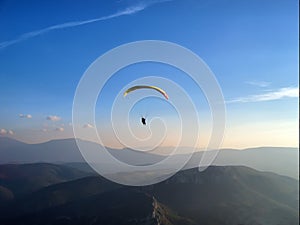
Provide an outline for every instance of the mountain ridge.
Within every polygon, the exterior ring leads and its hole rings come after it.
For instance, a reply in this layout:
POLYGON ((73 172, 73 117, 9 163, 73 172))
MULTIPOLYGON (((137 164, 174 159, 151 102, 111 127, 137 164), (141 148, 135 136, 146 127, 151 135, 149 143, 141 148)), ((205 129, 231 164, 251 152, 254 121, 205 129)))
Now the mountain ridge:
POLYGON ((297 225, 299 218, 299 183, 295 179, 267 172, 262 172, 243 166, 212 166, 201 172, 196 168, 181 171, 165 181, 153 185, 142 187, 134 187, 119 185, 98 176, 89 176, 44 187, 17 198, 9 204, 6 203, 4 208, 0 208, 2 217, 0 224, 6 224, 42 224, 46 221, 50 224, 86 224, 96 220, 99 224, 146 224, 151 225, 157 224, 158 218, 153 216, 154 208, 157 203, 157 215, 160 214, 161 224, 170 225, 190 225, 201 224, 210 225, 222 223, 226 225, 239 224, 249 225, 254 224, 267 224, 271 225, 284 224, 297 225))
MULTIPOLYGON (((218 154, 213 163, 213 165, 242 165, 263 171, 269 171, 299 179, 299 151, 297 148, 283 147, 258 147, 241 150, 231 149, 221 149, 218 154)), ((85 162, 77 146, 75 139, 66 139, 54 140, 38 144, 28 144, 16 141, 16 142, 12 139, 1 137, 0 140, 0 164, 15 163, 34 163, 38 162, 61 163, 85 162)), ((111 154, 118 159, 126 163, 136 165, 144 165, 156 163, 164 159, 165 156, 152 153, 148 153, 140 152, 129 149, 107 149, 111 154)), ((194 153, 192 157, 184 168, 192 168, 198 166, 204 151, 194 153)), ((99 144, 92 142, 84 141, 82 142, 88 149, 99 149, 99 144)), ((180 157, 184 157, 184 155, 176 155, 180 161, 180 157)), ((107 162, 98 162, 102 164, 107 162)))

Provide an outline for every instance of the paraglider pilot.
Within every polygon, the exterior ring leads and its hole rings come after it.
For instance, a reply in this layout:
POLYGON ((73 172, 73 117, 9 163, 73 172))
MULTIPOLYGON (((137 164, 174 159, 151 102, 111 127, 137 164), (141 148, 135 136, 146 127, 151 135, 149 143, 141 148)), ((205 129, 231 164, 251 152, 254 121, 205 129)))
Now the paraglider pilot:
POLYGON ((145 125, 146 125, 146 118, 142 117, 141 120, 142 124, 145 125))

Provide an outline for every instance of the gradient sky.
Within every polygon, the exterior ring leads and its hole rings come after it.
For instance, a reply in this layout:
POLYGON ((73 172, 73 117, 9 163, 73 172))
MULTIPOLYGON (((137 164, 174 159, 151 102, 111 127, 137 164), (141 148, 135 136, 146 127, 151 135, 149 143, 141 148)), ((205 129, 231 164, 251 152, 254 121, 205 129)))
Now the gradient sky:
MULTIPOLYGON (((76 87, 83 73, 94 60, 107 51, 122 44, 140 40, 162 40, 177 43, 191 50, 200 56, 213 71, 222 89, 227 109, 227 127, 223 147, 242 148, 257 146, 298 146, 298 81, 299 17, 298 12, 299 4, 297 0, 209 0, 205 1, 191 0, 156 1, 152 0, 84 1, 12 1, 0 1, 0 135, 7 136, 31 143, 46 141, 52 139, 72 137, 72 102, 76 87)), ((173 69, 159 65, 145 65, 128 68, 124 73, 132 74, 136 71, 162 75, 179 83, 186 88, 193 99, 197 99, 200 93, 189 80, 173 69)), ((124 86, 138 77, 131 77, 127 79, 119 79, 117 75, 107 86, 103 93, 105 101, 99 100, 100 108, 109 108, 112 100, 111 93, 117 94, 124 86)), ((143 109, 150 102, 142 103, 133 112, 133 126, 138 130, 140 124, 134 118, 146 113, 149 117, 158 115, 171 120, 175 114, 168 111, 173 109, 160 107, 161 112, 143 109)), ((210 130, 205 122, 209 116, 208 107, 202 107, 203 99, 195 105, 202 116, 204 127, 210 130)), ((110 111, 106 109, 96 121, 104 131, 107 126, 104 114, 110 111)), ((87 132, 94 124, 87 120, 82 129, 87 132)), ((107 140, 107 145, 114 146, 113 140, 107 140)), ((173 145, 172 138, 165 145, 173 145)), ((159 104, 154 100, 150 100, 151 104, 159 104)), ((111 133, 107 130, 107 139, 111 133)))

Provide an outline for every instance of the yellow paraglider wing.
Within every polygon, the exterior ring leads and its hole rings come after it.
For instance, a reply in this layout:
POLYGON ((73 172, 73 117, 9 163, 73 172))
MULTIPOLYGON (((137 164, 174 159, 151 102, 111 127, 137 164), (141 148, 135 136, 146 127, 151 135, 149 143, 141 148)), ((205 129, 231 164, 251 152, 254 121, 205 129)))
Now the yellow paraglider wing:
POLYGON ((142 85, 137 85, 139 86, 134 86, 128 89, 124 92, 124 97, 129 93, 136 90, 141 89, 152 89, 158 91, 160 93, 168 100, 169 97, 168 96, 166 92, 162 89, 158 87, 154 86, 142 85))

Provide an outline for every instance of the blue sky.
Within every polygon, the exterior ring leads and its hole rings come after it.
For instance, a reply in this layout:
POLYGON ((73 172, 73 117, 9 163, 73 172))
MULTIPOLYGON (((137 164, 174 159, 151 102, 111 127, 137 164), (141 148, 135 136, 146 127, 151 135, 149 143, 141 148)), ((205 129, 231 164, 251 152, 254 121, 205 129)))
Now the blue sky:
MULTIPOLYGON (((213 71, 222 89, 227 108, 227 130, 223 147, 235 147, 239 148, 262 145, 297 146, 298 138, 298 72, 299 27, 298 1, 294 0, 212 0, 208 1, 188 0, 161 1, 143 0, 127 0, 112 1, 0 1, 0 123, 1 135, 9 136, 28 142, 38 142, 56 138, 66 138, 72 136, 71 122, 73 97, 80 78, 91 63, 98 57, 113 48, 129 42, 149 39, 169 41, 182 45, 199 55, 213 71)), ((172 78, 188 90, 192 98, 197 98, 199 92, 188 79, 182 78, 178 71, 178 78, 172 78)), ((174 71, 169 68, 145 66, 135 70, 153 73, 160 73, 169 78, 174 71)), ((120 86, 129 81, 115 77, 106 92, 108 96, 120 86)), ((207 109, 201 107, 201 102, 196 108, 205 115, 207 109)), ((110 105, 109 99, 103 105, 110 105)))

